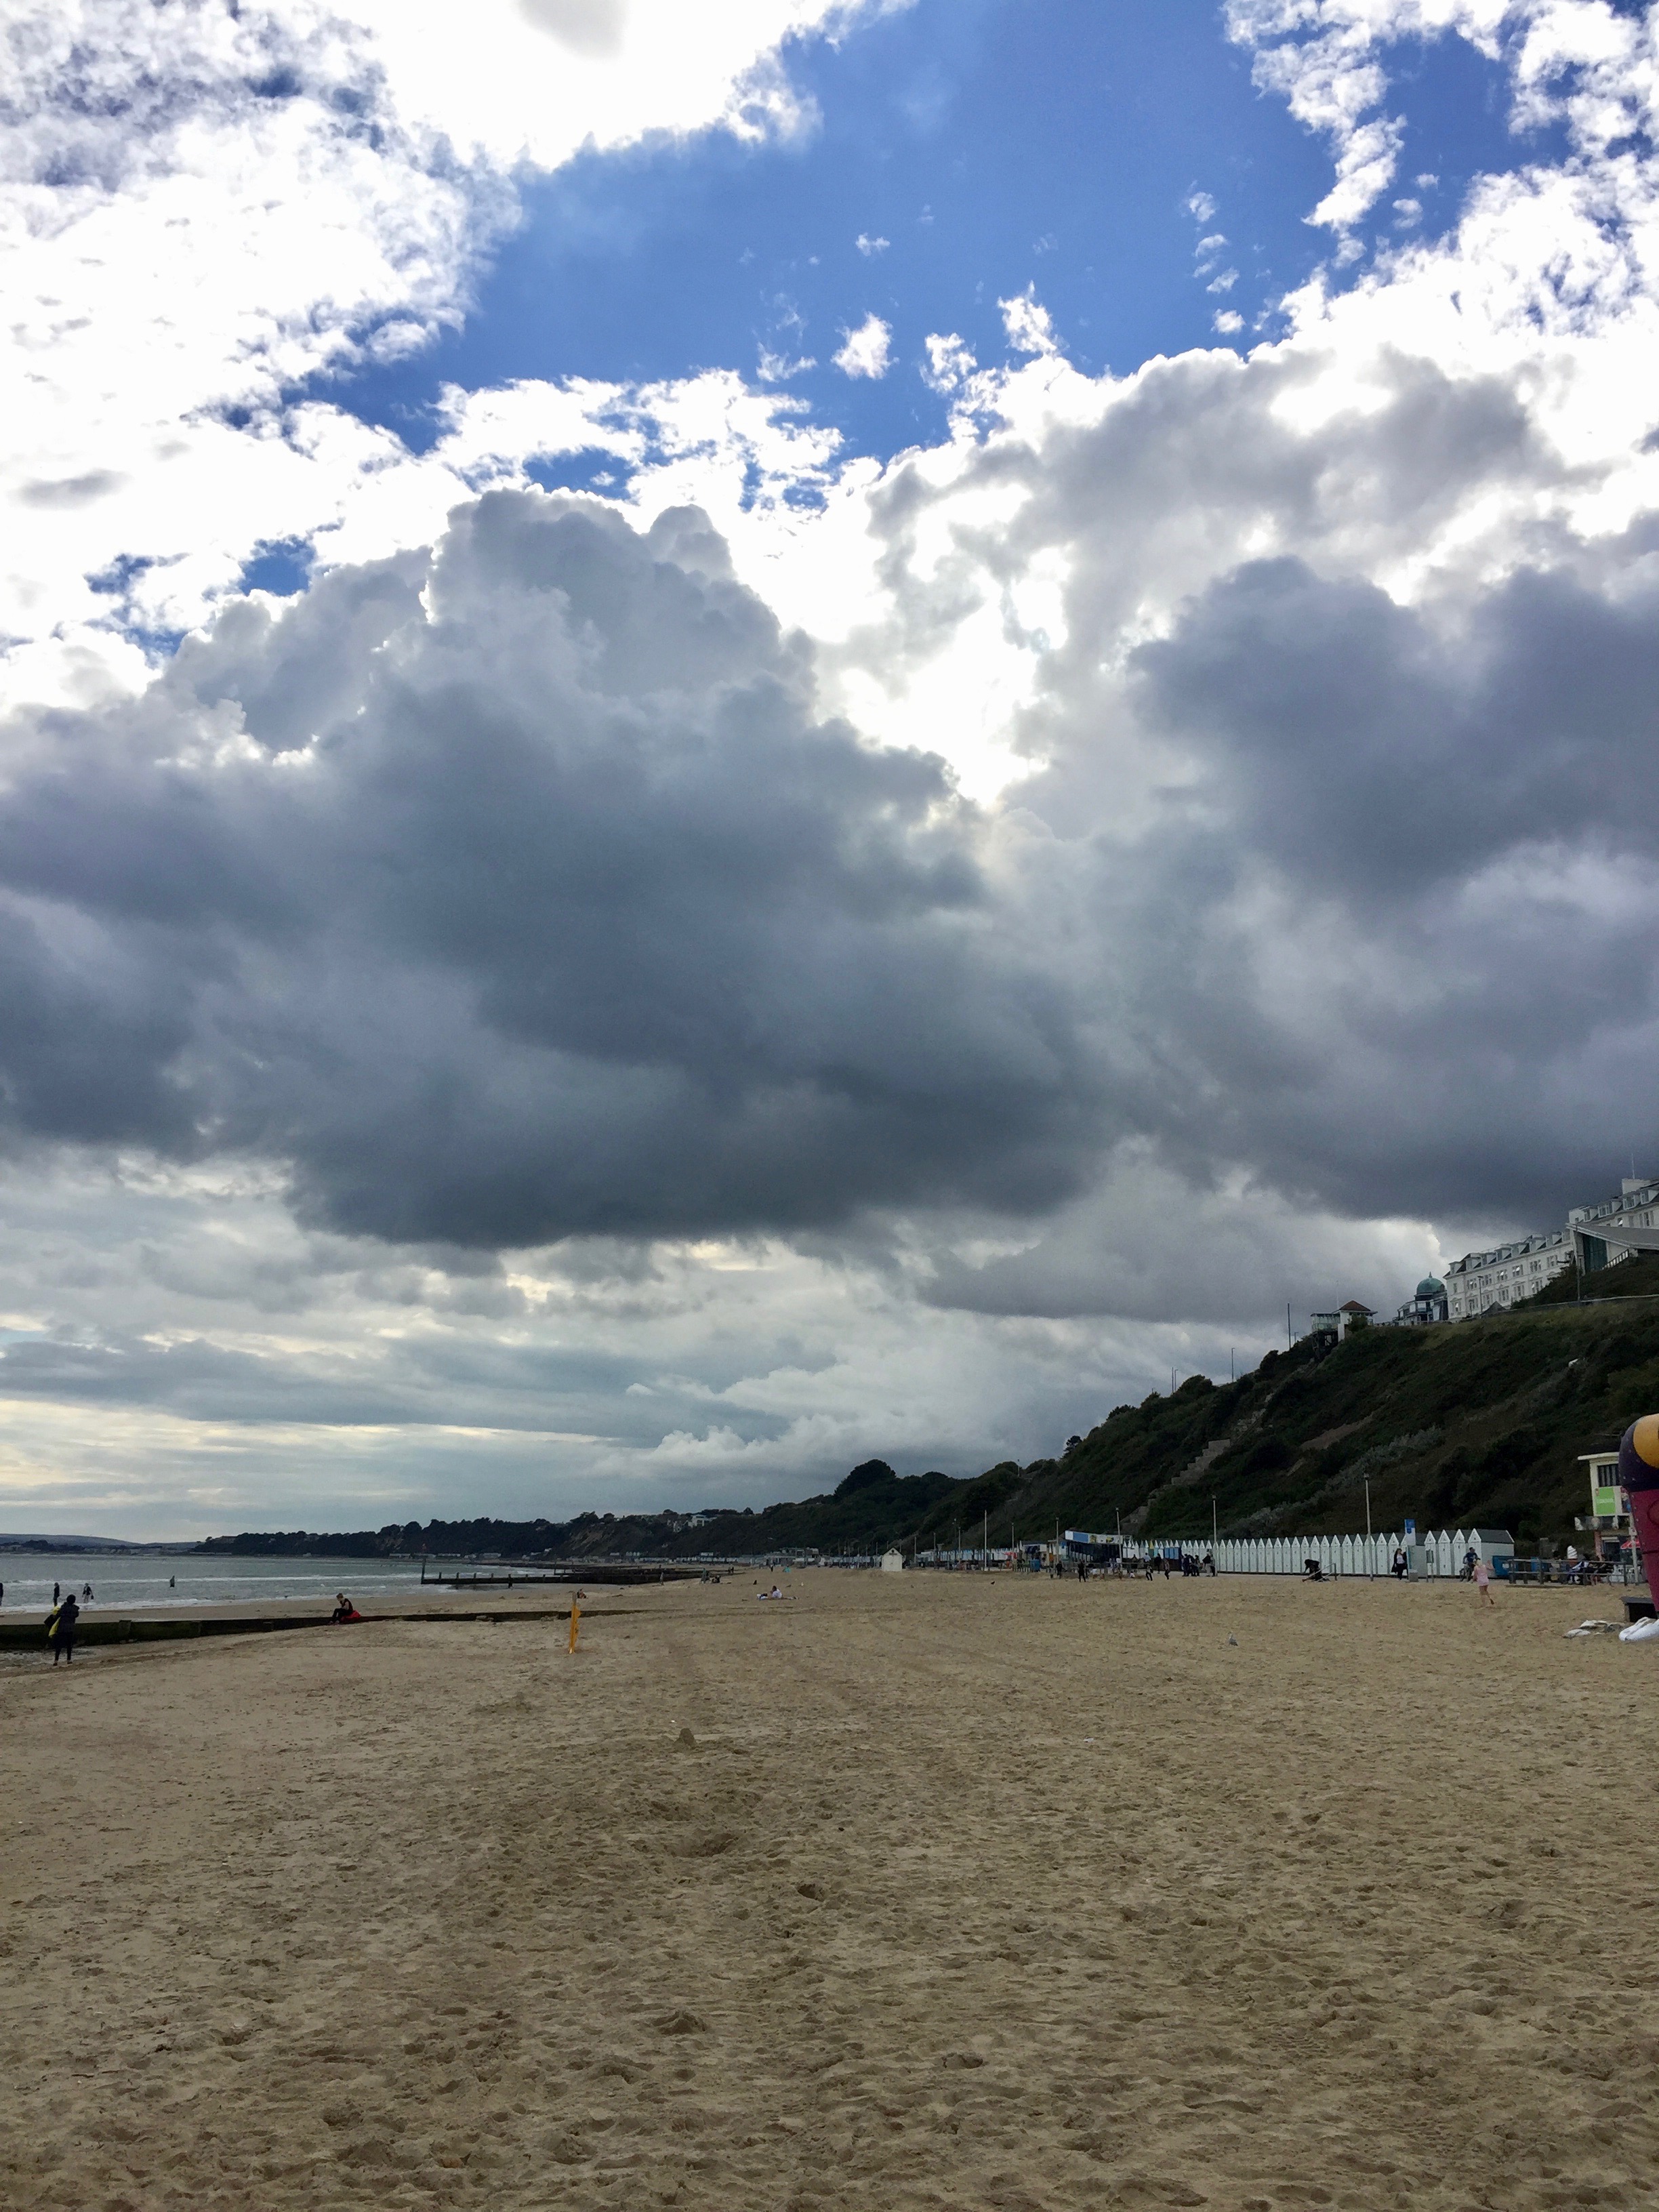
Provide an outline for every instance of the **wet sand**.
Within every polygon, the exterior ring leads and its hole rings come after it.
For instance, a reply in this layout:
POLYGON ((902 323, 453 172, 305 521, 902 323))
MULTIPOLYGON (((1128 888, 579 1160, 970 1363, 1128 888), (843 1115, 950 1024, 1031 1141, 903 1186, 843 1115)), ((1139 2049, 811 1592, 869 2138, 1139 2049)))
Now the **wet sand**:
MULTIPOLYGON (((354 1593, 348 1579, 343 1586, 366 1617, 427 1611, 439 1616, 508 1607, 533 1609, 537 1604, 566 1608, 575 1589, 588 1593, 581 1601, 624 1595, 630 1585, 515 1582, 510 1591, 506 1583, 460 1589, 412 1581, 404 1588, 354 1593)), ((132 1603, 99 1600, 82 1607, 82 1619, 88 1623, 116 1619, 177 1621, 198 1619, 313 1617, 326 1624, 335 1600, 331 1593, 295 1597, 279 1594, 194 1602, 184 1598, 132 1603)), ((9 1602, 0 1613, 0 1624, 44 1621, 50 1604, 23 1605, 9 1602)))
POLYGON ((751 1577, 594 1597, 574 1659, 556 1621, 416 1624, 83 1652, 70 1675, 27 1658, 0 1670, 0 2049, 7 2086, 0 2201, 33 2207, 547 2206, 1095 2206, 1523 2208, 1651 2203, 1659 2148, 1650 1971, 1622 1901, 1651 1882, 1659 1649, 1562 1640, 1570 1621, 1618 1609, 1605 1594, 1507 1592, 1485 1617, 1463 1588, 1114 1583, 818 1572, 789 1577, 790 1602, 757 1604, 751 1577))

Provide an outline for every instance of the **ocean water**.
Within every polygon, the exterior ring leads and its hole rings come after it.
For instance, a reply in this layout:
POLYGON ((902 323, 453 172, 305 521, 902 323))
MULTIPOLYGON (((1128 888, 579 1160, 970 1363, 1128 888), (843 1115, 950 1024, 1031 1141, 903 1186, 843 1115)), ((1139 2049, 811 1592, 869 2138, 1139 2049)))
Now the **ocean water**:
POLYGON ((337 1559, 228 1559, 210 1555, 140 1555, 0 1552, 3 1613, 49 1611, 54 1582, 80 1595, 89 1583, 94 1594, 88 1610, 95 1613, 121 1613, 142 1607, 218 1604, 254 1600, 328 1600, 343 1589, 355 1599, 408 1591, 420 1583, 420 1562, 337 1559))

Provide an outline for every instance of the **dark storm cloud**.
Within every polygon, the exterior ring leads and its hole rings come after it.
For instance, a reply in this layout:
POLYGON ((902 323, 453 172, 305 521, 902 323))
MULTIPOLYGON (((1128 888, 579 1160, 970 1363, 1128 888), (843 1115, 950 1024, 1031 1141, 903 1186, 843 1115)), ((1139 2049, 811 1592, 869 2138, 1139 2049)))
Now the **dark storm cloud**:
POLYGON ((1324 580, 1291 559, 1248 564, 1210 590, 1170 636, 1137 654, 1148 720, 1198 750, 1224 793, 1228 819, 1244 843, 1312 887, 1405 901, 1528 842, 1651 853, 1659 784, 1659 605, 1650 589, 1620 605, 1560 574, 1522 573, 1485 597, 1470 618, 1441 630, 1370 583, 1324 580))
POLYGON ((1054 1201, 1084 1170, 1097 1104, 1066 987, 1022 952, 981 871, 978 827, 930 756, 863 746, 848 728, 815 719, 808 653, 726 569, 724 549, 699 514, 669 514, 645 537, 595 505, 514 491, 459 509, 431 562, 403 560, 331 576, 276 616, 259 601, 235 606, 134 706, 46 719, 14 734, 18 768, 0 809, 0 1039, 5 1115, 20 1135, 138 1140, 179 1156, 233 1149, 288 1160, 301 1212, 337 1227, 398 1239, 520 1246, 577 1232, 638 1234, 832 1222, 860 1206, 954 1198, 1025 1207, 1054 1201))
POLYGON ((1659 599, 1639 571, 1618 598, 1565 574, 1524 572, 1451 606, 1401 607, 1375 586, 1280 561, 1242 566, 1193 603, 1169 635, 1134 655, 1136 702, 1144 722, 1188 760, 1194 780, 1128 863, 1154 958, 1139 962, 1135 1018, 1163 1057, 1163 1146, 1201 1187, 1217 1160, 1245 1163, 1271 1188, 1341 1212, 1558 1223, 1569 1203, 1599 1193, 1656 1134, 1646 1102, 1659 1056, 1655 981, 1659 737, 1659 599))
MULTIPOLYGON (((1643 1139, 1654 1062, 1656 601, 1640 562, 1530 571, 1404 605, 1362 577, 1335 477, 1390 482, 1388 452, 1419 436, 1464 485, 1532 464, 1503 393, 1403 373, 1394 405, 1322 439, 1323 475, 1274 416, 1285 381, 1268 380, 1250 416, 1238 371, 1176 364, 1103 426, 1007 459, 1031 494, 993 560, 1012 578, 1058 545, 1070 561, 1064 644, 1045 653, 1030 717, 1054 763, 1000 817, 963 806, 931 755, 870 745, 817 713, 811 653, 739 583, 705 517, 679 510, 644 532, 593 501, 504 491, 459 508, 434 551, 335 572, 288 604, 237 601, 133 703, 17 724, 0 822, 0 1107, 14 1138, 138 1144, 185 1161, 220 1152, 284 1163, 300 1215, 333 1230, 454 1249, 758 1230, 882 1237, 884 1212, 937 1208, 945 1220, 1063 1214, 1018 1259, 936 1262, 940 1301, 1024 1314, 1231 1312, 1310 1235, 1299 1213, 1554 1218, 1643 1139), (1178 572, 1202 535, 1157 501, 1214 461, 1216 545, 1257 535, 1267 509, 1327 556, 1214 563, 1158 642, 1109 653, 1140 624, 1134 541, 1178 572), (1083 1198, 1127 1139, 1137 1165, 1097 1212, 1083 1198)), ((915 597, 902 623, 936 638, 973 604, 967 568, 915 597)), ((1367 507, 1403 544, 1411 502, 1397 490, 1367 507)), ((1431 507, 1444 488, 1418 459, 1404 472, 1431 507)), ((886 524, 911 528, 896 485, 886 524)))

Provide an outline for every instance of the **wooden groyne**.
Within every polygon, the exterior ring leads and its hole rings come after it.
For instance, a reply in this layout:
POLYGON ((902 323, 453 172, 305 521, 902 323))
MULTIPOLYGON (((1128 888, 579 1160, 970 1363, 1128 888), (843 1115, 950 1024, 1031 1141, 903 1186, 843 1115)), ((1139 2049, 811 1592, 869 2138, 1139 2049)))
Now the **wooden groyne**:
MULTIPOLYGON (((75 1642, 79 1645, 170 1641, 337 1626, 326 1614, 149 1620, 88 1617, 83 1611, 76 1626, 75 1642)), ((392 1623, 504 1623, 538 1620, 568 1620, 569 1607, 362 1614, 357 1622, 337 1624, 343 1629, 392 1623)), ((42 1619, 20 1616, 0 1622, 0 1650, 50 1650, 42 1619)), ((582 1611, 585 1624, 634 1609, 609 1607, 597 1612, 582 1611)))

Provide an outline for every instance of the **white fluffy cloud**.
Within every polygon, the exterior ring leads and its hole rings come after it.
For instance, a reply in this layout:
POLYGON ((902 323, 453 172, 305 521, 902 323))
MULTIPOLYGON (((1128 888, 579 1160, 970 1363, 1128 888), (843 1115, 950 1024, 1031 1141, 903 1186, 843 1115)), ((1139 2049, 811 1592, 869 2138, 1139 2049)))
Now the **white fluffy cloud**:
POLYGON ((843 332, 843 343, 832 357, 834 365, 847 376, 856 379, 878 380, 885 375, 890 362, 891 335, 890 327, 872 312, 858 327, 843 332))
POLYGON ((419 4, 282 0, 235 9, 206 0, 158 9, 141 0, 57 0, 8 11, 8 136, 0 160, 0 266, 9 305, 0 394, 9 427, 0 493, 9 518, 0 568, 0 620, 9 696, 85 697, 142 674, 132 639, 189 628, 264 544, 308 544, 331 531, 375 479, 407 459, 399 444, 325 404, 284 404, 306 378, 414 348, 463 313, 479 248, 513 217, 512 165, 556 166, 580 147, 718 125, 749 136, 805 127, 778 52, 789 34, 871 11, 840 0, 738 0, 710 13, 648 0, 486 0, 461 11, 419 4))
POLYGON ((1403 118, 1381 112, 1392 100, 1386 59, 1395 47, 1456 36, 1510 70, 1512 121, 1519 127, 1563 120, 1580 147, 1598 153, 1650 125, 1656 83, 1651 7, 1618 7, 1610 0, 1227 0, 1226 22, 1232 39, 1254 52, 1257 84, 1282 95, 1297 118, 1325 137, 1335 161, 1336 181, 1308 220, 1346 233, 1364 216, 1393 184, 1404 133, 1403 118))

